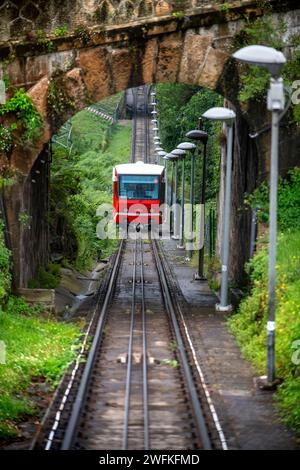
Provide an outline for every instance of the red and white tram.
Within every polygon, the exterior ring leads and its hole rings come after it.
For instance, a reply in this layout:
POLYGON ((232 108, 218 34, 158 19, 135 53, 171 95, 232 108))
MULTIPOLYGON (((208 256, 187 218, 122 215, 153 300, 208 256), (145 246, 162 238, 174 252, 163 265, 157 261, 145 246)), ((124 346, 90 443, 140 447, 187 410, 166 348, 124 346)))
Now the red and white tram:
POLYGON ((113 211, 115 224, 122 225, 133 223, 145 226, 151 224, 158 225, 162 222, 161 218, 160 206, 164 201, 164 189, 165 185, 164 178, 165 177, 164 166, 144 163, 139 161, 135 163, 121 164, 114 167, 113 172, 113 211))

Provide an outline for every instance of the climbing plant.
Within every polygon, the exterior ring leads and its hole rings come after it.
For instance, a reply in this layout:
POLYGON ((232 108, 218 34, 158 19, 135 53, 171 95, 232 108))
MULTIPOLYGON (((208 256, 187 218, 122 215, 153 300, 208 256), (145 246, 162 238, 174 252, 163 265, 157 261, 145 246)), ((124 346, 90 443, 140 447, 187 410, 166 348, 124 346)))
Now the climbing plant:
POLYGON ((1 125, 0 136, 0 148, 6 152, 11 149, 13 137, 12 132, 17 129, 21 131, 21 141, 26 144, 35 142, 39 137, 41 133, 42 119, 35 107, 30 98, 22 88, 15 91, 13 95, 5 104, 0 107, 0 116, 12 115, 15 119, 15 122, 8 127, 1 125))
POLYGON ((47 103, 47 107, 48 115, 53 124, 57 128, 67 120, 65 118, 68 110, 76 108, 75 107, 74 101, 68 96, 63 87, 63 79, 60 73, 51 78, 48 90, 47 103))

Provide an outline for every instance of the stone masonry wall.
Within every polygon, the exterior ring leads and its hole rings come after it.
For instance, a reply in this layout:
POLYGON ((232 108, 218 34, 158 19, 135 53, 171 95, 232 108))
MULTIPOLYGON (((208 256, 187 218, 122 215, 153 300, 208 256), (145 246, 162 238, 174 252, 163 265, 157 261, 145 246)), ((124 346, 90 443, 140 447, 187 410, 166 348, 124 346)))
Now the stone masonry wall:
MULTIPOLYGON (((27 35, 34 31, 41 30, 49 35, 54 34, 57 29, 65 26, 71 32, 80 26, 89 27, 96 26, 100 24, 107 25, 121 24, 138 20, 142 18, 170 15, 178 16, 191 11, 203 8, 217 8, 224 4, 224 0, 172 0, 168 1, 162 0, 59 0, 0 0, 0 41, 6 41, 27 35)), ((227 0, 223 9, 233 6, 250 3, 249 0, 227 0)))

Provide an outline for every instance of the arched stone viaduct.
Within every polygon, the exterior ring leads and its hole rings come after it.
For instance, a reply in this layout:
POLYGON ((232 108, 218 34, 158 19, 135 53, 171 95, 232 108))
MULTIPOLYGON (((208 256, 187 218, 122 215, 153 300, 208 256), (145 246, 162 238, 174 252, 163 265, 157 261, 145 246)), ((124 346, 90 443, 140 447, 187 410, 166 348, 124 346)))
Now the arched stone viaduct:
MULTIPOLYGON (((255 18, 263 13, 259 2, 247 0, 220 2, 194 1, 94 1, 59 2, 55 0, 46 1, 27 1, 20 2, 6 1, 0 3, 0 56, 2 60, 4 73, 9 75, 12 85, 25 88, 43 119, 44 124, 42 136, 34 146, 16 146, 11 154, 9 164, 17 170, 16 183, 5 189, 6 212, 13 255, 16 286, 25 286, 40 265, 47 261, 47 222, 44 217, 48 194, 48 175, 40 176, 38 183, 34 177, 37 170, 41 173, 40 159, 47 153, 47 143, 59 125, 82 108, 107 96, 134 86, 163 82, 197 84, 217 91, 225 97, 234 102, 238 85, 238 75, 230 58, 232 42, 235 35, 244 25, 247 18, 255 18), (49 87, 54 83, 60 89, 65 104, 64 111, 55 117, 49 111, 48 99, 49 87), (23 211, 29 213, 31 218, 30 228, 20 223, 19 216, 23 211), (65 29, 62 38, 59 29, 64 24, 65 29)), ((254 187, 258 169, 254 144, 250 143, 244 155, 239 152, 240 161, 234 170, 234 185, 239 195, 254 187), (249 174, 248 181, 241 181, 241 175, 249 174)), ((291 22, 300 17, 292 13, 297 2, 287 1, 283 12, 276 13, 276 9, 282 10, 282 2, 274 2, 274 21, 280 15, 285 15, 291 22)), ((247 124, 242 126, 241 121, 237 123, 248 143, 247 124)), ((237 239, 239 230, 238 215, 233 231, 237 239)), ((236 215, 239 209, 237 202, 236 215)))

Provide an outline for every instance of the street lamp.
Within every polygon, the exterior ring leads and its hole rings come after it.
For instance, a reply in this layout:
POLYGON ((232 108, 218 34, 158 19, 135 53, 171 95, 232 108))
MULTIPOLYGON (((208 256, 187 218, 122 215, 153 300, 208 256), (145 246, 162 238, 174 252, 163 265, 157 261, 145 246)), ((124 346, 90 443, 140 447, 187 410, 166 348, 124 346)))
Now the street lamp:
POLYGON ((165 202, 166 208, 167 210, 168 200, 168 166, 169 154, 167 153, 164 157, 163 155, 163 159, 165 162, 165 202))
POLYGON ((173 211, 173 233, 172 238, 177 240, 179 239, 178 220, 178 209, 177 202, 178 196, 177 198, 178 188, 178 162, 181 158, 180 155, 177 155, 173 153, 174 151, 169 154, 174 165, 174 198, 172 198, 172 201, 175 201, 175 207, 173 211))
POLYGON ((179 244, 177 247, 180 249, 184 249, 184 213, 185 215, 184 208, 184 204, 185 176, 185 158, 186 152, 184 149, 180 149, 179 146, 171 152, 174 155, 179 156, 182 161, 182 182, 181 187, 182 185, 181 192, 181 210, 180 225, 179 244))
POLYGON ((181 142, 183 143, 179 144, 177 148, 180 149, 187 151, 192 151, 191 154, 191 163, 190 186, 190 207, 189 230, 189 242, 188 257, 191 258, 192 256, 192 251, 193 229, 193 215, 194 193, 194 165, 195 153, 196 145, 190 142, 181 142))
POLYGON ((166 154, 167 156, 167 153, 161 149, 159 150, 156 149, 156 153, 157 153, 160 159, 164 157, 166 154))
POLYGON ((208 134, 204 131, 196 129, 188 132, 185 136, 191 139, 202 143, 204 148, 203 151, 202 179, 200 198, 200 211, 201 215, 200 238, 200 243, 203 239, 203 246, 199 250, 198 267, 198 271, 195 275, 195 280, 205 280, 204 271, 204 251, 205 247, 204 242, 205 220, 205 202, 206 180, 206 168, 207 152, 207 148, 208 134))
POLYGON ((210 109, 203 114, 203 117, 212 120, 226 123, 227 131, 227 155, 225 189, 225 196, 223 218, 222 262, 221 287, 221 299, 220 303, 216 305, 216 311, 229 311, 233 308, 228 303, 228 272, 229 250, 230 213, 231 199, 231 183, 232 163, 233 141, 233 126, 236 115, 234 111, 228 108, 216 107, 210 109))
POLYGON ((275 378, 275 326, 276 304, 276 252, 277 230, 277 198, 278 176, 278 157, 279 135, 279 126, 281 115, 285 107, 285 103, 283 79, 280 75, 282 67, 286 62, 285 56, 279 51, 273 48, 257 45, 253 45, 241 49, 232 56, 238 60, 243 62, 265 68, 271 73, 270 87, 268 92, 267 109, 272 112, 271 162, 270 169, 270 205, 269 250, 268 281, 268 311, 267 334, 267 377, 268 385, 273 385, 275 378))

